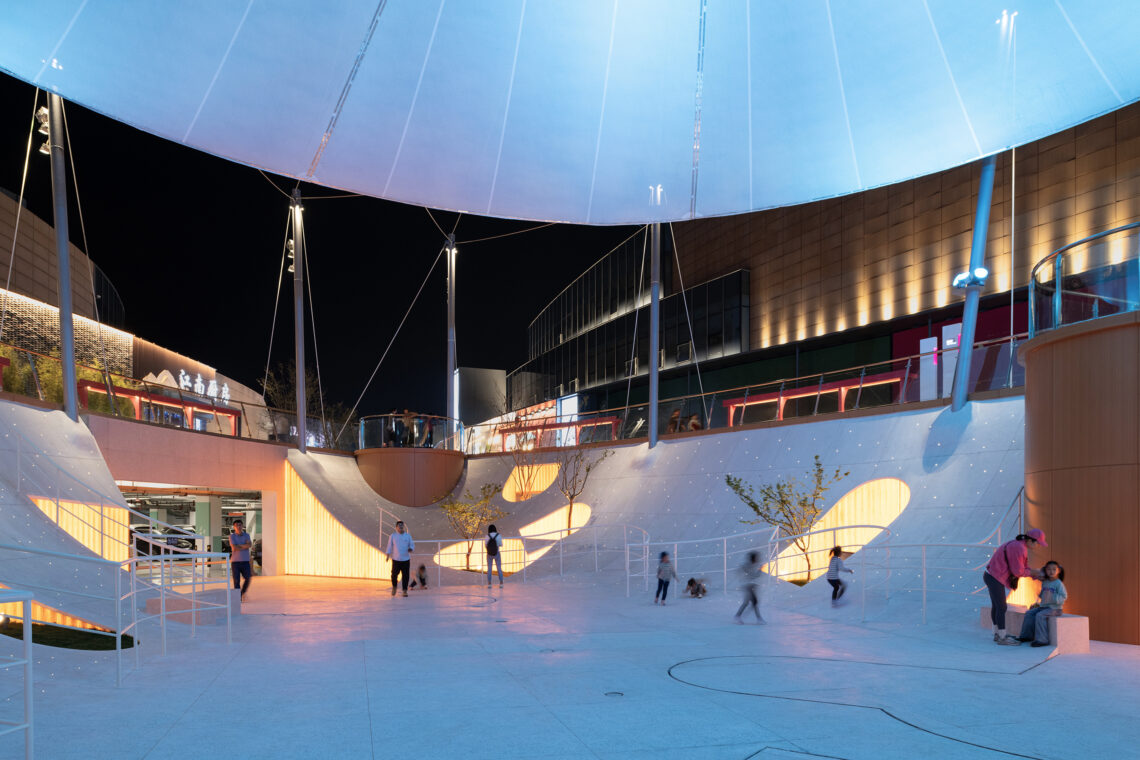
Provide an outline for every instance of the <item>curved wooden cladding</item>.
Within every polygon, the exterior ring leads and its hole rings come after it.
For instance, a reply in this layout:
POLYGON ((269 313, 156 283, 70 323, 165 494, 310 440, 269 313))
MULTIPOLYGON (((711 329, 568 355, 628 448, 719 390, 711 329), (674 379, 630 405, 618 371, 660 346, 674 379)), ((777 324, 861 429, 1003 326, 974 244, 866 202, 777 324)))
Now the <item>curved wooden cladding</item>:
POLYGON ((1049 547, 1031 551, 1034 566, 1052 558, 1064 565, 1069 596, 1065 611, 1089 616, 1092 639, 1140 645, 1140 485, 1140 313, 1132 312, 1076 324, 1039 335, 1021 347, 1018 358, 1026 368, 1025 457, 1028 525, 1046 530, 1049 547))
POLYGON ((462 452, 441 449, 423 448, 391 448, 358 449, 355 453, 357 464, 364 479, 373 490, 385 499, 404 506, 415 507, 428 506, 438 501, 450 492, 458 482, 463 472, 465 460, 462 452))

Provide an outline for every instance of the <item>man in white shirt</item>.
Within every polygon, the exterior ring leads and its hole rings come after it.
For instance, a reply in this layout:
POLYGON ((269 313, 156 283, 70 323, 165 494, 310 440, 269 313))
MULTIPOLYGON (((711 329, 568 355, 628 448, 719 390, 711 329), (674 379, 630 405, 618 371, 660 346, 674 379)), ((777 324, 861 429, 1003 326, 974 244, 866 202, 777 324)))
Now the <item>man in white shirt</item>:
POLYGON ((410 534, 406 530, 403 521, 396 521, 396 533, 391 534, 387 546, 386 552, 391 562, 391 595, 395 597, 397 586, 397 580, 402 572, 402 595, 407 598, 410 572, 410 556, 414 549, 414 542, 410 534))

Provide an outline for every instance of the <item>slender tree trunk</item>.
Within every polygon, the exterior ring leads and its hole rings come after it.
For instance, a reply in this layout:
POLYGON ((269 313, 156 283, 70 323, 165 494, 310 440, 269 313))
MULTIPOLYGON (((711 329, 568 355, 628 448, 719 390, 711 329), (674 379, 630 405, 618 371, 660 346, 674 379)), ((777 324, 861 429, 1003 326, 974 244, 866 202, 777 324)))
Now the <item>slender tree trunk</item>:
POLYGON ((470 572, 471 555, 473 548, 474 544, 474 540, 467 540, 466 565, 466 570, 470 572))
POLYGON ((574 503, 572 499, 569 500, 567 518, 567 531, 572 530, 572 515, 574 503))

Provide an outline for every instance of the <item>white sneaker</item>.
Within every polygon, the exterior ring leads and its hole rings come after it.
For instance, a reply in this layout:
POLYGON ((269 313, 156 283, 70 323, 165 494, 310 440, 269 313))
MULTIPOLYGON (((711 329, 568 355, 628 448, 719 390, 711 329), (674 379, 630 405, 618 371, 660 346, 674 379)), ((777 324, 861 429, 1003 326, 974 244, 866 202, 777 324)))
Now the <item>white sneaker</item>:
POLYGON ((993 640, 995 643, 1000 641, 1001 637, 1000 636, 997 632, 993 632, 993 640))
POLYGON ((999 639, 996 643, 1000 645, 1007 646, 1020 646, 1021 642, 1014 638, 1007 635, 1005 638, 999 639))

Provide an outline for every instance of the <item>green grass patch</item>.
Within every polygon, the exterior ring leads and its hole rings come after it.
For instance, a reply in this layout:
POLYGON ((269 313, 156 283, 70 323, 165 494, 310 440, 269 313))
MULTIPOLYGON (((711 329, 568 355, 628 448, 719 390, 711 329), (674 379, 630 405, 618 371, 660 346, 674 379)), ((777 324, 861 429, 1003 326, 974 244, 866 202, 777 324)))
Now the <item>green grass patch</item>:
MULTIPOLYGON (((84 630, 32 623, 32 643, 61 648, 92 651, 115 650, 115 637, 84 630)), ((21 621, 7 620, 0 628, 0 634, 19 640, 23 640, 23 626, 21 621)), ((125 634, 122 638, 122 649, 134 647, 134 638, 125 634)))

